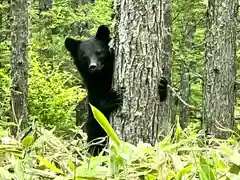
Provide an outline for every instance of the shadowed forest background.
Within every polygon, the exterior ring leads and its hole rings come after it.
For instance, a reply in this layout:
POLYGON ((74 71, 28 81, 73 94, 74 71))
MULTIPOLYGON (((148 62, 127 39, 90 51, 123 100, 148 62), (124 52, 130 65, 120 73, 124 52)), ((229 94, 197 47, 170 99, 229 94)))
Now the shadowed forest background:
MULTIPOLYGON (((240 118, 240 93, 239 67, 240 49, 240 25, 239 2, 235 0, 219 1, 180 0, 142 1, 135 4, 126 0, 98 0, 94 1, 80 0, 39 0, 23 1, 16 3, 6 0, 1 0, 0 10, 0 179, 140 179, 152 180, 161 179, 200 179, 204 180, 221 179, 240 179, 240 146, 239 142, 240 118), (123 143, 110 146, 111 154, 107 156, 90 157, 87 151, 86 135, 82 131, 81 126, 87 118, 87 110, 86 91, 80 75, 64 45, 64 41, 68 37, 79 39, 86 39, 95 35, 97 28, 104 23, 110 27, 112 40, 111 45, 115 50, 117 65, 114 83, 114 87, 121 85, 127 87, 124 96, 123 108, 116 113, 111 124, 123 143), (139 83, 144 80, 141 69, 147 69, 144 53, 151 57, 150 62, 157 61, 158 71, 169 80, 167 101, 163 103, 155 102, 156 96, 139 83), (124 64, 132 64, 128 71, 129 80, 121 74, 124 64), (146 101, 135 89, 141 89, 151 97, 146 101), (155 29, 160 32, 160 36, 150 36, 155 29), (153 24, 159 23, 157 28, 144 28, 153 24), (144 27, 142 31, 135 31, 134 27, 144 27), (139 43, 143 47, 141 52, 137 51, 139 43), (135 82, 131 86, 127 86, 128 80, 135 82), (155 6, 160 7, 159 11, 154 11, 155 6), (136 77, 131 76, 133 71, 137 73, 136 77), (133 32, 139 32, 138 39, 133 32), (136 62, 131 61, 136 58, 136 62)), ((150 67, 152 74, 151 82, 159 75, 153 71, 154 67, 150 67)))

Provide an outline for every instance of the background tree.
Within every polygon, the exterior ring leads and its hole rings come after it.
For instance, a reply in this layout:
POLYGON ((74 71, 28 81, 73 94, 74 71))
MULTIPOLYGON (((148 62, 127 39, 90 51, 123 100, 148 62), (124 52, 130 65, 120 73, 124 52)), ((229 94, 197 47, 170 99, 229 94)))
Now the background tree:
POLYGON ((179 121, 182 128, 191 127, 200 128, 201 111, 202 103, 202 85, 203 67, 204 45, 205 41, 204 37, 205 25, 205 18, 204 18, 206 6, 202 1, 194 0, 187 0, 185 1, 173 1, 173 57, 172 74, 173 87, 175 91, 173 94, 175 97, 176 104, 172 106, 175 106, 175 110, 176 118, 179 118, 179 121))
POLYGON ((235 91, 236 71, 236 14, 237 0, 218 0, 220 1, 208 0, 207 21, 206 43, 205 58, 204 86, 203 103, 203 122, 206 127, 207 133, 220 138, 228 137, 231 134, 228 132, 220 131, 217 127, 233 128, 234 122, 235 91))
MULTIPOLYGON (((158 62, 160 66, 162 69, 162 75, 167 78, 170 86, 172 83, 172 30, 172 0, 161 0, 159 8, 161 13, 160 30, 160 58, 159 56, 158 62)), ((168 98, 165 102, 160 104, 160 109, 158 110, 159 116, 157 123, 156 133, 161 132, 160 136, 164 137, 169 134, 171 126, 176 123, 172 112, 173 110, 173 100, 175 100, 171 97, 172 91, 168 91, 168 98)), ((155 52, 155 53, 159 53, 159 52, 155 52)))
POLYGON ((160 1, 158 0, 131 1, 127 0, 115 0, 114 5, 116 13, 115 46, 115 55, 116 61, 115 66, 115 88, 119 87, 124 90, 123 97, 123 104, 122 108, 113 119, 113 124, 114 128, 122 139, 131 142, 135 144, 142 140, 145 142, 154 143, 160 130, 168 131, 169 127, 170 113, 169 98, 165 103, 160 103, 158 92, 158 83, 162 75, 166 76, 170 84, 171 70, 171 1, 165 0, 160 1))
POLYGON ((79 5, 83 5, 89 3, 93 3, 96 1, 94 0, 71 0, 72 6, 73 8, 77 8, 79 5))
MULTIPOLYGON (((19 125, 20 131, 27 127, 28 123, 28 99, 27 101, 28 95, 28 49, 27 51, 28 45, 28 22, 29 18, 28 13, 28 0, 22 0, 20 1, 11 1, 11 33, 12 51, 11 68, 12 66, 11 76, 12 82, 11 97, 12 119, 15 122, 19 125)), ((16 127, 13 128, 13 132, 16 136, 17 131, 16 127)))
MULTIPOLYGON (((191 86, 190 79, 191 79, 190 74, 190 62, 187 60, 182 60, 180 67, 180 94, 183 100, 187 103, 189 103, 190 95, 190 90, 191 86)), ((191 22, 190 23, 186 23, 186 24, 182 26, 182 38, 183 36, 182 49, 186 49, 185 53, 188 53, 188 49, 191 49, 193 45, 194 34, 196 30, 196 26, 195 23, 191 22)), ((189 107, 184 104, 180 102, 179 105, 179 121, 182 128, 186 128, 188 124, 189 118, 189 107)))
POLYGON ((51 26, 53 21, 52 19, 53 17, 51 13, 49 13, 52 8, 52 0, 38 0, 39 14, 39 22, 38 20, 39 25, 39 29, 38 31, 40 35, 40 37, 45 38, 45 46, 43 46, 39 47, 39 52, 41 55, 46 57, 50 62, 53 61, 53 52, 51 47, 53 44, 53 40, 52 35, 53 35, 51 26), (46 28, 41 28, 44 27, 46 28))
POLYGON ((52 8, 52 0, 39 0, 39 8, 40 12, 43 11, 44 11, 48 10, 52 8))

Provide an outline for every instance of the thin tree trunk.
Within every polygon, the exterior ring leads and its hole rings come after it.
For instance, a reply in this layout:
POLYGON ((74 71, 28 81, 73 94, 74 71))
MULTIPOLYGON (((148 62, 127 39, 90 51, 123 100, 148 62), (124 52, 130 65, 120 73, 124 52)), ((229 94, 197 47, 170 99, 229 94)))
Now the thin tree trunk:
MULTIPOLYGON (((88 109, 88 101, 86 96, 85 98, 78 102, 75 109, 76 115, 76 126, 82 126, 84 122, 85 123, 87 119, 88 109)), ((79 21, 81 22, 76 22, 71 25, 71 34, 74 36, 88 36, 89 32, 89 31, 91 28, 91 22, 83 22, 79 21)), ((90 0, 71 0, 71 6, 74 11, 76 11, 79 7, 80 6, 89 3, 93 3, 96 1, 90 0)))
POLYGON ((208 30, 206 34, 205 68, 204 83, 203 112, 203 125, 206 126, 207 133, 219 138, 225 138, 229 137, 230 133, 221 131, 216 127, 220 125, 227 128, 233 128, 234 122, 235 89, 236 71, 236 23, 235 12, 237 5, 237 0, 208 0, 207 26, 208 30))
POLYGON ((80 101, 78 103, 75 110, 76 114, 76 126, 82 126, 84 122, 85 123, 86 122, 88 113, 88 100, 86 96, 85 98, 84 98, 80 101))
POLYGON ((52 8, 52 0, 39 0, 39 7, 40 13, 42 11, 46 11, 52 8))
MULTIPOLYGON (((180 95, 183 100, 187 103, 189 103, 190 89, 190 79, 189 70, 190 69, 186 68, 186 62, 182 61, 181 63, 181 67, 180 84, 180 95)), ((187 127, 189 119, 189 111, 188 107, 184 105, 184 104, 180 102, 179 105, 179 120, 181 128, 183 129, 187 127)))
POLYGON ((141 1, 115 0, 114 5, 116 12, 116 20, 115 53, 116 62, 115 65, 115 77, 114 84, 115 88, 119 87, 124 91, 123 96, 123 104, 122 109, 115 114, 112 125, 120 137, 124 140, 136 144, 141 140, 147 142, 154 144, 157 138, 158 133, 161 129, 167 131, 167 127, 170 120, 169 97, 166 102, 161 102, 158 93, 158 82, 163 74, 170 81, 171 73, 170 69, 171 55, 171 4, 170 0, 145 0, 141 1))
MULTIPOLYGON (((0 2, 3 6, 0 10, 0 27, 1 31, 0 38, 0 43, 4 42, 5 41, 9 38, 10 38, 10 25, 9 21, 10 17, 10 11, 9 13, 10 7, 10 2, 5 0, 6 1, 2 0, 0 2)), ((0 64, 4 62, 5 64, 4 59, 1 59, 1 60, 0 64)))
POLYGON ((27 49, 28 45, 28 4, 27 0, 20 0, 16 1, 11 0, 11 33, 12 51, 12 55, 11 64, 12 70, 11 74, 12 80, 11 99, 12 115, 12 120, 18 124, 20 128, 14 128, 12 133, 16 135, 17 130, 22 130, 27 127, 28 123, 28 103, 27 99, 28 95, 28 53, 27 49))
MULTIPOLYGON (((39 36, 40 36, 46 40, 49 40, 44 42, 47 44, 52 44, 53 46, 53 41, 52 30, 50 26, 52 25, 52 18, 51 14, 50 16, 43 15, 42 13, 51 10, 53 1, 51 0, 38 0, 39 6, 39 20, 38 25, 41 25, 38 27, 40 27, 38 32, 40 33, 39 36), (41 23, 43 24, 40 24, 41 23), (44 27, 46 28, 43 28, 44 27)), ((49 62, 53 61, 53 50, 49 48, 45 48, 50 46, 43 46, 39 49, 40 51, 41 56, 43 56, 49 59, 49 62)), ((42 61, 45 62, 45 60, 43 57, 42 61)))
POLYGON ((71 0, 71 5, 74 10, 76 8, 80 5, 84 5, 88 3, 95 3, 95 0, 71 0))
MULTIPOLYGON (((163 74, 162 75, 166 77, 168 81, 169 85, 171 85, 171 77, 172 49, 172 0, 162 0, 158 3, 160 3, 161 21, 160 24, 161 22, 160 29, 161 27, 160 36, 160 56, 159 63, 162 68, 163 72, 163 74)), ((160 104, 160 109, 158 112, 158 119, 157 123, 156 132, 161 132, 160 136, 164 136, 169 135, 169 134, 171 127, 175 122, 175 114, 172 112, 175 111, 174 104, 174 98, 172 98, 172 92, 169 91, 167 100, 163 103, 160 104)), ((163 138, 159 136, 160 140, 161 139, 163 138)))
MULTIPOLYGON (((91 20, 87 20, 89 21, 77 21, 71 24, 71 35, 76 36, 89 36, 90 30, 92 28, 92 24, 91 20)), ((95 3, 95 1, 91 0, 71 0, 71 6, 74 11, 79 11, 80 6, 82 6, 89 3, 95 3)))
MULTIPOLYGON (((181 64, 180 80, 180 95, 185 102, 188 103, 189 103, 190 91, 190 70, 189 72, 190 65, 189 60, 182 60, 181 64)), ((184 26, 183 31, 183 44, 182 48, 181 48, 186 56, 184 57, 187 57, 188 49, 191 49, 192 47, 192 43, 194 38, 194 34, 196 30, 196 25, 193 23, 188 23, 184 26)), ((179 118, 180 124, 183 129, 187 127, 189 119, 189 109, 187 106, 180 102, 179 105, 179 118)))

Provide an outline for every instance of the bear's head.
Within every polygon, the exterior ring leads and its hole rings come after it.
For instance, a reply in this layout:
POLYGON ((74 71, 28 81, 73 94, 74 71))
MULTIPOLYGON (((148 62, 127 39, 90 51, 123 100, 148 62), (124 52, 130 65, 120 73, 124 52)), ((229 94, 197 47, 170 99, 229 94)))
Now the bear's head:
POLYGON ((90 73, 100 72, 103 68, 110 55, 109 48, 108 44, 110 40, 110 33, 109 29, 106 25, 102 25, 100 26, 99 26, 97 31, 95 37, 91 38, 87 40, 76 40, 71 38, 67 38, 65 41, 65 46, 66 48, 70 53, 76 65, 80 72, 81 73, 87 70, 90 73))

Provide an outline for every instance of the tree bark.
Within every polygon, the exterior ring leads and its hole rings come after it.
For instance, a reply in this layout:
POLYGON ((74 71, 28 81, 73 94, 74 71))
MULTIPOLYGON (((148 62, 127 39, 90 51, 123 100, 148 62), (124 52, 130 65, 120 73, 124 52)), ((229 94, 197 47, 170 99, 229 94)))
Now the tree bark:
POLYGON ((123 91, 123 107, 114 115, 112 124, 117 133, 122 140, 137 144, 141 140, 149 143, 154 144, 157 138, 158 133, 162 130, 166 133, 169 129, 170 115, 169 97, 165 102, 160 102, 157 86, 161 76, 165 76, 170 83, 171 75, 171 63, 172 51, 171 40, 172 36, 171 29, 171 0, 145 0, 141 1, 119 0, 114 0, 114 6, 116 13, 115 40, 114 44, 115 54, 115 64, 114 87, 118 90, 123 91))
POLYGON ((206 128, 207 133, 212 135, 218 138, 225 138, 229 137, 231 133, 221 131, 216 127, 220 125, 227 128, 233 128, 234 122, 235 87, 236 73, 236 22, 235 11, 237 7, 237 0, 221 0, 217 1, 213 0, 208 0, 207 25, 206 40, 205 61, 205 65, 203 101, 203 124, 206 128))
POLYGON ((16 1, 11 0, 11 33, 12 51, 11 68, 12 66, 11 76, 12 80, 11 99, 12 116, 12 120, 19 125, 19 128, 13 128, 13 134, 16 135, 18 130, 22 130, 27 127, 28 123, 28 103, 27 99, 28 95, 28 49, 27 51, 28 43, 28 4, 27 0, 20 0, 16 1))

